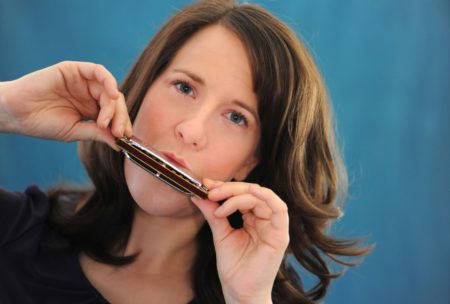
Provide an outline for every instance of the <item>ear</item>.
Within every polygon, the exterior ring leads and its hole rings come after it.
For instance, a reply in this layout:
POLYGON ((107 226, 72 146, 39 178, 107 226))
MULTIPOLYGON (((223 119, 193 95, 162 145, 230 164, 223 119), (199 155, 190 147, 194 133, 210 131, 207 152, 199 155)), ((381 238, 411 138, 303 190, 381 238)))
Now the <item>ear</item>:
POLYGON ((254 167, 258 164, 259 160, 260 159, 256 156, 254 155, 250 157, 249 157, 242 167, 236 172, 233 179, 237 181, 241 181, 244 180, 254 167))

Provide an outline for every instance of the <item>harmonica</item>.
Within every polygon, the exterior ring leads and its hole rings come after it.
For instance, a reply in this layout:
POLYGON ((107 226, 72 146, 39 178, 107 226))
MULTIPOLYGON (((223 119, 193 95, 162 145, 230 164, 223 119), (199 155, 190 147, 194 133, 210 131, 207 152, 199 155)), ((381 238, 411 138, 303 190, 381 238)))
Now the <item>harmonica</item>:
POLYGON ((160 180, 177 190, 187 195, 194 195, 206 200, 208 194, 208 189, 201 183, 192 177, 164 159, 155 152, 143 146, 136 141, 136 139, 132 139, 127 137, 123 137, 116 140, 117 145, 121 148, 122 153, 129 159, 136 164, 160 180))

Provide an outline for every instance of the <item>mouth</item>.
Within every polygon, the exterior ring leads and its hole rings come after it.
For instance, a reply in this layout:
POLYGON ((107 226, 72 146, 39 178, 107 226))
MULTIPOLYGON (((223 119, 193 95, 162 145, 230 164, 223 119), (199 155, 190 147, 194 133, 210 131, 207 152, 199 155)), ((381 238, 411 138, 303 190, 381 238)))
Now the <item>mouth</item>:
POLYGON ((127 137, 123 137, 116 140, 116 142, 121 149, 125 156, 137 165, 162 181, 183 193, 189 195, 195 195, 203 199, 207 198, 208 193, 208 189, 192 176, 182 170, 184 168, 190 171, 183 159, 182 159, 171 153, 167 152, 158 155, 157 152, 146 148, 132 139, 127 137))
POLYGON ((161 153, 165 159, 173 165, 181 169, 185 170, 190 171, 186 163, 183 159, 178 157, 174 154, 169 152, 164 152, 166 151, 162 152, 161 153))

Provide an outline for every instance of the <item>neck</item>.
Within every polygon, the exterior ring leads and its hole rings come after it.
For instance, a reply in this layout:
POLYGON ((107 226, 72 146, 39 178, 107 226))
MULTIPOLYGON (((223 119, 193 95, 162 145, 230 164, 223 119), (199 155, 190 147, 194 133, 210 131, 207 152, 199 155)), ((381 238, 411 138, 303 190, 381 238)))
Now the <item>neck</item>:
POLYGON ((135 213, 132 229, 130 235, 125 251, 125 255, 140 253, 133 265, 136 270, 140 272, 150 273, 189 272, 197 251, 197 247, 196 236, 204 223, 204 219, 200 214, 188 217, 169 217, 153 216, 146 213, 137 207, 135 213))

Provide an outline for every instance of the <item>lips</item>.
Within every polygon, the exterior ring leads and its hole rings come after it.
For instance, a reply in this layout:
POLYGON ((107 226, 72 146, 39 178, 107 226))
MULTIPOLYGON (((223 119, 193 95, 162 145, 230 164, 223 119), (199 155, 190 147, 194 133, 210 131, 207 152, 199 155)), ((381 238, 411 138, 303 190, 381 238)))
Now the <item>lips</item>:
POLYGON ((162 154, 167 161, 180 168, 183 169, 189 170, 189 168, 187 166, 187 165, 183 159, 178 157, 174 154, 169 152, 162 152, 162 154))

